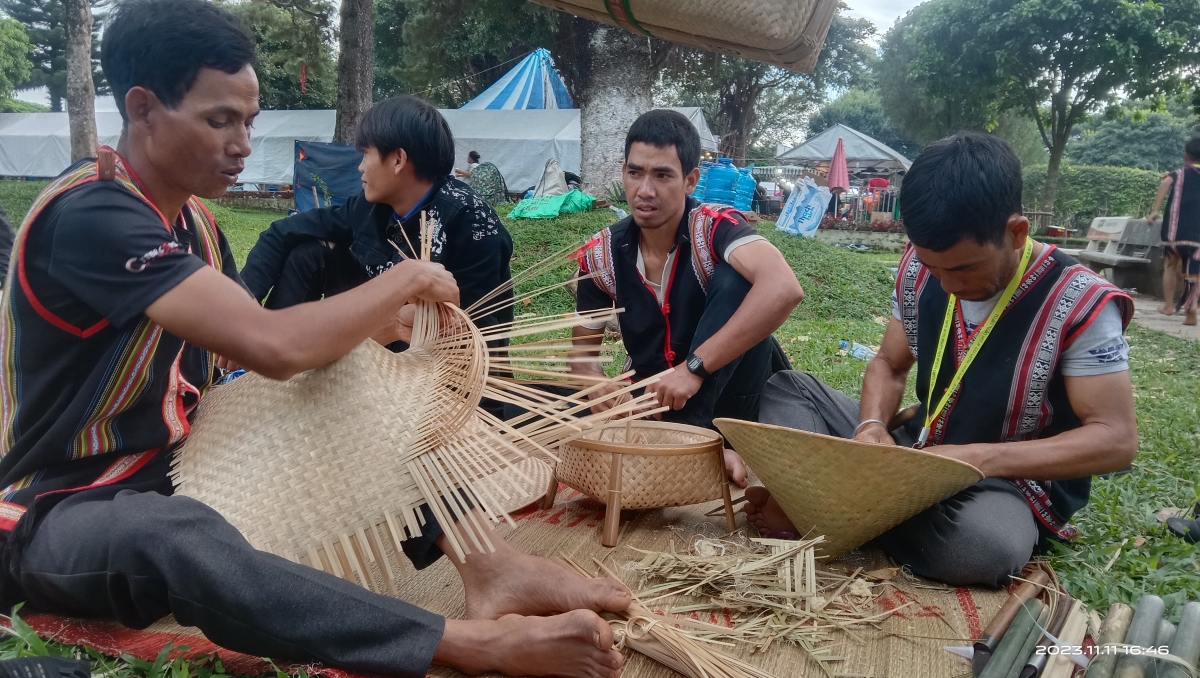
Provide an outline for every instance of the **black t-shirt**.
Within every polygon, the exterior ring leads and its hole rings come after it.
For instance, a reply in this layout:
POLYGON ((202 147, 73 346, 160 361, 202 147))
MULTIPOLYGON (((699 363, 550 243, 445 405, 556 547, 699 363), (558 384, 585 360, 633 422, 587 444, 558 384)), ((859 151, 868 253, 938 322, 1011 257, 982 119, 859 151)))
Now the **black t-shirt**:
POLYGON ((135 193, 129 180, 87 180, 87 163, 72 171, 83 183, 53 196, 57 183, 47 188, 31 208, 41 212, 17 234, 14 281, 0 308, 0 428, 0 501, 24 507, 42 493, 120 482, 145 487, 168 487, 169 449, 184 440, 189 430, 188 415, 210 384, 213 368, 212 355, 172 335, 143 315, 148 306, 206 264, 213 264, 240 284, 228 244, 200 203, 193 198, 174 227, 169 227, 156 209, 135 193))

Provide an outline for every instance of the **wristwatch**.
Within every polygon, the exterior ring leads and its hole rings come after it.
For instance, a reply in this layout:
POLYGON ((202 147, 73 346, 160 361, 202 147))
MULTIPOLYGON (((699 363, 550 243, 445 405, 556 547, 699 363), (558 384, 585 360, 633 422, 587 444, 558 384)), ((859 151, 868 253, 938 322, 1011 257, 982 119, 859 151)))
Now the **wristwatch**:
POLYGON ((705 368, 702 358, 694 353, 690 353, 685 362, 688 371, 704 379, 706 379, 712 376, 705 368))

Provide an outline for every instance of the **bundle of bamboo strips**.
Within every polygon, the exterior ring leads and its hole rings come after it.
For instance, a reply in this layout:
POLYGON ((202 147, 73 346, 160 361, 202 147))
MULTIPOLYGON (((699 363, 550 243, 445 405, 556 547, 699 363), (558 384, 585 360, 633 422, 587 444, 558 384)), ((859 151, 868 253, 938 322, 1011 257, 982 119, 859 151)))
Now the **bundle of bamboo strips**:
POLYGON ((754 549, 728 540, 698 539, 688 552, 655 552, 635 549, 644 556, 627 567, 642 576, 639 598, 644 604, 679 596, 694 598, 696 602, 673 606, 669 612, 681 614, 710 610, 728 614, 733 627, 725 630, 727 636, 752 644, 757 652, 765 651, 775 641, 790 642, 802 647, 830 677, 837 674, 835 663, 845 660, 830 648, 835 632, 842 631, 857 642, 862 640, 855 629, 877 626, 905 605, 881 612, 875 611, 876 594, 860 568, 848 575, 817 567, 817 548, 824 540, 820 537, 801 541, 753 539, 754 549))

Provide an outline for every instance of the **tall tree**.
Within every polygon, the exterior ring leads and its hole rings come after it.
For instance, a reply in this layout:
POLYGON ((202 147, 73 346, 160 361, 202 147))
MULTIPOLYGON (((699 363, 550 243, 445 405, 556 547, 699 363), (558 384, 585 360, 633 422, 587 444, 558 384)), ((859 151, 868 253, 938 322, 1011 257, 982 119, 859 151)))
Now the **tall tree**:
POLYGON ((580 108, 581 142, 581 189, 593 195, 602 195, 615 184, 619 184, 624 156, 624 138, 636 118, 653 107, 652 91, 653 65, 649 39, 618 28, 576 17, 564 28, 559 60, 576 103, 580 108))
POLYGON ((1200 129, 1200 120, 1193 115, 1177 116, 1168 112, 1134 108, 1117 107, 1114 111, 1080 125, 1081 133, 1068 149, 1067 156, 1071 163, 1079 165, 1112 165, 1159 171, 1173 170, 1180 165, 1184 143, 1200 129))
POLYGON ((360 120, 373 101, 373 76, 374 68, 373 45, 373 0, 341 0, 340 14, 336 119, 333 140, 341 142, 352 142, 360 120))
POLYGON ((257 50, 256 70, 260 87, 260 106, 269 110, 304 109, 335 109, 337 99, 336 66, 333 53, 333 33, 330 20, 335 6, 325 0, 314 0, 303 5, 289 5, 259 2, 239 2, 227 6, 254 34, 257 50))
POLYGON ((1200 4, 1192 0, 984 0, 931 0, 914 27, 912 41, 919 53, 910 68, 925 84, 928 95, 954 101, 968 101, 983 94, 993 95, 997 109, 1019 109, 1034 120, 1049 154, 1047 175, 1040 198, 1042 210, 1053 207, 1060 165, 1076 125, 1121 89, 1138 96, 1181 88, 1184 68, 1200 63, 1200 4))
POLYGON ((714 132, 719 135, 720 153, 740 163, 745 161, 750 147, 758 142, 761 135, 758 104, 768 92, 785 103, 777 109, 808 112, 825 99, 825 91, 866 83, 870 78, 869 68, 874 59, 873 49, 867 42, 876 30, 869 21, 843 16, 844 4, 832 21, 813 74, 799 74, 759 62, 656 41, 656 56, 664 65, 659 85, 664 100, 676 105, 698 105, 705 109, 714 132))
POLYGON ((28 57, 31 47, 25 28, 20 22, 9 18, 0 18, 0 99, 10 100, 17 86, 29 78, 33 66, 28 57))
POLYGON ((65 57, 67 69, 66 93, 70 135, 72 162, 95 155, 98 145, 95 112, 95 89, 92 70, 92 33, 94 22, 91 5, 88 0, 63 0, 66 34, 65 57))
MULTIPOLYGON (((24 25, 32 48, 29 56, 34 66, 30 76, 17 86, 23 89, 45 86, 48 90, 52 112, 61 112, 67 96, 68 67, 67 62, 67 44, 68 40, 65 8, 63 0, 0 0, 0 11, 24 25)), ((106 89, 99 63, 99 38, 100 21, 95 21, 92 28, 91 71, 94 85, 97 90, 102 91, 106 89)), ((91 4, 95 17, 101 18, 102 0, 94 0, 91 4)))

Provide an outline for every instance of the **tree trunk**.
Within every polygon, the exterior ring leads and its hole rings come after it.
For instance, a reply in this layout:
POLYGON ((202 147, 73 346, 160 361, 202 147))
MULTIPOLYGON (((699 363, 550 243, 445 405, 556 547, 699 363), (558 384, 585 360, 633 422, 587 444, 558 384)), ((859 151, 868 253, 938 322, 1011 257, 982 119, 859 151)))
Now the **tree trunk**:
POLYGON ((1054 143, 1050 151, 1047 173, 1040 198, 1041 211, 1053 213, 1056 196, 1057 183, 1059 178, 1061 163, 1067 143, 1067 138, 1055 135, 1054 143))
POLYGON ((373 71, 373 0, 342 0, 340 8, 340 25, 338 65, 337 111, 333 141, 352 143, 363 113, 372 105, 373 71))
POLYGON ((92 72, 92 39, 93 17, 89 0, 63 0, 66 30, 67 96, 72 162, 95 156, 98 145, 95 115, 95 90, 92 72))
POLYGON ((589 194, 602 198, 615 182, 619 185, 624 157, 624 142, 629 128, 638 116, 652 108, 651 80, 652 72, 649 40, 618 28, 587 21, 590 26, 577 32, 580 119, 581 129, 581 169, 582 189, 589 194))
POLYGON ((733 91, 723 97, 721 105, 722 117, 728 121, 728 131, 721 135, 718 150, 720 155, 731 158, 736 165, 744 166, 747 160, 749 139, 757 119, 756 105, 762 90, 758 86, 740 83, 733 91))

